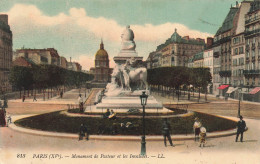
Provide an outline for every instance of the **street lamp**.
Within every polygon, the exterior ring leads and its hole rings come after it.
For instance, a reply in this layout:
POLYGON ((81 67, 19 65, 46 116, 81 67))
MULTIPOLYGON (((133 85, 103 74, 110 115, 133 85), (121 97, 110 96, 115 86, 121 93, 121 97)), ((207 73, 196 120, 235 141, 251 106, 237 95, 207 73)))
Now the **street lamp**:
POLYGON ((238 111, 238 116, 237 116, 239 119, 240 115, 240 106, 241 96, 241 92, 242 88, 240 86, 238 89, 239 98, 238 111))
POLYGON ((145 114, 145 106, 147 102, 148 95, 145 94, 145 90, 144 92, 143 90, 142 95, 140 95, 141 104, 143 107, 143 134, 141 144, 141 155, 146 155, 146 149, 145 134, 145 118, 144 120, 145 114))

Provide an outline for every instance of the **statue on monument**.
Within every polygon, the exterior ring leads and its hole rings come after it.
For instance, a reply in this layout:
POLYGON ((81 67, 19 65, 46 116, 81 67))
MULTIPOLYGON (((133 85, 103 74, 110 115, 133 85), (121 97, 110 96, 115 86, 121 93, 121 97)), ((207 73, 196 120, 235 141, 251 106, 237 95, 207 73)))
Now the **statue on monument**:
POLYGON ((121 36, 122 41, 122 45, 121 50, 131 50, 135 51, 136 45, 134 41, 134 34, 132 30, 131 30, 129 25, 127 27, 126 25, 126 29, 123 32, 121 36))
POLYGON ((130 55, 128 55, 126 60, 125 63, 117 63, 115 67, 114 68, 111 79, 111 83, 108 84, 106 88, 106 96, 116 96, 130 93, 136 91, 144 90, 148 91, 147 74, 147 70, 145 67, 138 65, 138 63, 135 58, 135 54, 136 54, 135 50, 136 46, 134 40, 134 34, 132 30, 131 31, 130 26, 127 26, 125 30, 123 32, 121 36, 122 40, 121 45, 121 49, 120 53, 124 53, 127 52, 127 54, 132 54, 133 51, 134 56, 130 55))

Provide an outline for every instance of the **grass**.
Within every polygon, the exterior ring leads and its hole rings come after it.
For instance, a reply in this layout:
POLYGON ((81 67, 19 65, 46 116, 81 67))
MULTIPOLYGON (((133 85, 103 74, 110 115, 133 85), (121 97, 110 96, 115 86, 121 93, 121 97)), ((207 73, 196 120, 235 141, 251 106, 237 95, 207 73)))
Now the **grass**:
MULTIPOLYGON (((134 118, 117 118, 116 120, 112 120, 100 118, 84 117, 69 117, 58 112, 53 112, 51 113, 43 114, 22 119, 16 121, 15 124, 26 128, 43 130, 44 131, 62 132, 69 133, 79 133, 79 128, 81 123, 85 123, 90 131, 90 134, 121 135, 142 135, 142 119, 134 118), (131 128, 121 128, 120 123, 126 123, 128 122, 134 123, 131 128)), ((236 122, 230 120, 215 116, 202 113, 195 112, 194 116, 184 117, 185 118, 180 117, 168 118, 171 128, 171 134, 188 134, 193 133, 193 129, 192 129, 195 117, 198 117, 203 125, 207 130, 207 132, 220 131, 231 129, 236 127, 236 122)), ((151 135, 162 135, 162 127, 163 119, 150 119, 145 119, 146 125, 146 134, 151 135)))

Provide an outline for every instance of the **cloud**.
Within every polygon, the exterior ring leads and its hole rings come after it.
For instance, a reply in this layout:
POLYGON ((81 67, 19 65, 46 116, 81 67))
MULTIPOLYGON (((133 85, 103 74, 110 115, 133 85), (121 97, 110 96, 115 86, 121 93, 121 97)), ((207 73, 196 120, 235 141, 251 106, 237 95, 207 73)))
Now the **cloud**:
MULTIPOLYGON (((122 32, 125 27, 118 24, 115 20, 102 17, 95 18, 88 16, 84 8, 72 8, 69 10, 69 14, 60 13, 54 16, 47 16, 39 9, 35 5, 16 4, 7 12, 9 16, 10 23, 14 28, 14 33, 22 33, 33 28, 43 28, 56 27, 61 30, 57 30, 58 32, 66 35, 69 31, 65 28, 67 30, 63 30, 66 26, 70 27, 72 26, 75 28, 80 29, 83 34, 88 32, 94 34, 98 38, 102 37, 108 40, 120 42, 120 37, 122 32)), ((205 38, 213 35, 190 29, 184 25, 176 23, 168 23, 170 22, 159 25, 146 24, 144 25, 130 25, 133 30, 137 41, 162 41, 166 39, 173 33, 175 28, 177 28, 180 35, 190 35, 190 37, 198 37, 205 38)))
MULTIPOLYGON (((66 56, 73 56, 82 65, 84 69, 88 69, 94 65, 94 55, 97 50, 98 45, 95 44, 99 41, 101 37, 106 41, 105 43, 106 49, 110 56, 110 64, 112 68, 114 66, 114 62, 112 58, 118 53, 120 46, 119 46, 121 39, 121 34, 125 27, 125 25, 118 24, 115 20, 102 17, 94 17, 88 16, 87 11, 83 8, 70 8, 68 13, 61 13, 51 16, 44 13, 35 5, 21 4, 16 4, 5 14, 9 14, 9 23, 13 32, 13 38, 19 40, 19 47, 23 45, 25 40, 29 38, 35 43, 38 45, 44 44, 45 45, 52 45, 61 48, 57 51, 63 51, 63 54, 70 54, 66 56), (47 36, 49 37, 40 37, 43 35, 47 36)), ((188 35, 192 38, 205 38, 212 35, 210 34, 191 29, 182 24, 167 22, 166 23, 157 25, 150 24, 138 25, 130 25, 135 34, 135 40, 137 43, 137 49, 140 56, 144 56, 144 60, 151 51, 155 50, 156 46, 164 42, 168 39, 177 27, 178 33, 182 36, 188 35)), ((26 45, 30 49, 32 45, 26 45)), ((18 45, 14 45, 14 47, 18 47, 18 45)))

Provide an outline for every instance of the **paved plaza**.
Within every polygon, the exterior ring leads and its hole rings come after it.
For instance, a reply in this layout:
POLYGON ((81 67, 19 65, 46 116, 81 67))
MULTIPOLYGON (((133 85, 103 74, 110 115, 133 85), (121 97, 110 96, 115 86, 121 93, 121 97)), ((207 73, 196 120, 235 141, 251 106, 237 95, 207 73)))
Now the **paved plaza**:
MULTIPOLYGON (((251 163, 260 163, 260 145, 259 141, 260 135, 260 107, 258 103, 241 102, 241 113, 244 117, 249 129, 244 135, 244 143, 235 142, 235 135, 217 138, 209 138, 206 143, 206 147, 202 148, 198 147, 198 142, 190 140, 173 141, 176 147, 165 147, 162 141, 147 141, 147 158, 137 158, 140 152, 141 146, 140 141, 97 140, 79 141, 75 138, 59 137, 29 134, 17 131, 7 127, 0 127, 0 163, 17 163, 18 160, 21 163, 98 163, 150 163, 195 163, 202 164, 223 163, 251 163), (62 159, 52 159, 40 158, 39 154, 46 154, 50 155, 52 153, 61 155, 62 159), (26 154, 25 158, 18 158, 17 154, 26 154), (99 157, 94 159, 94 155, 99 157), (123 159, 123 156, 129 156, 123 159), (85 158, 79 158, 84 156, 85 154, 85 158)), ((64 94, 64 99, 54 98, 44 102, 33 102, 29 100, 23 103, 19 100, 13 100, 9 101, 9 108, 6 110, 15 117, 20 116, 46 113, 61 110, 68 108, 65 102, 75 102, 78 96, 78 90, 72 90, 64 94)), ((209 103, 191 104, 187 109, 196 111, 224 116, 236 120, 238 105, 237 100, 230 100, 226 101, 212 98, 209 103)), ((169 102, 171 98, 160 97, 160 101, 169 102)), ((153 95, 158 99, 160 95, 153 95)), ((183 100, 178 103, 184 103, 183 100)))

